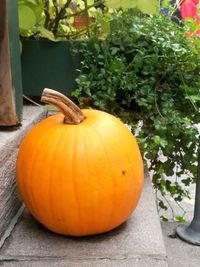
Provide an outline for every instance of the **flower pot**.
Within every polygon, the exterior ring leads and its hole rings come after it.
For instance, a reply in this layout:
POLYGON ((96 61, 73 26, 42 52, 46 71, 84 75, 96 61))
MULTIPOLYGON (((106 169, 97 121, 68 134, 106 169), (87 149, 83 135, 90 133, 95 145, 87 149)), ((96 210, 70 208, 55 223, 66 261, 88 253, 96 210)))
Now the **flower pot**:
POLYGON ((52 88, 70 96, 71 92, 76 86, 75 80, 78 75, 78 69, 80 65, 80 60, 78 56, 72 55, 71 50, 71 45, 72 45, 70 41, 63 41, 55 42, 43 40, 22 40, 22 53, 21 57, 22 69, 22 75, 23 93, 27 96, 35 97, 40 96, 44 88, 47 87, 52 88))
MULTIPOLYGON (((76 15, 74 18, 74 25, 73 23, 74 28, 79 29, 83 29, 87 27, 87 20, 85 15, 81 14, 82 15, 76 15)), ((91 24, 93 21, 93 17, 89 17, 88 19, 89 19, 88 23, 91 24)))

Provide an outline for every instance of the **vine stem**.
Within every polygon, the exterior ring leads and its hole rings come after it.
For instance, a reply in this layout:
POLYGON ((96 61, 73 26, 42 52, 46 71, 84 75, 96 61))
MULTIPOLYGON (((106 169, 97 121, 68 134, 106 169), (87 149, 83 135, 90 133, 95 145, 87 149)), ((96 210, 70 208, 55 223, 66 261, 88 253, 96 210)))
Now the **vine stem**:
POLYGON ((56 91, 51 89, 45 88, 43 91, 41 98, 41 101, 48 104, 55 106, 57 108, 63 113, 64 117, 64 123, 67 124, 75 124, 75 125, 79 124, 86 119, 85 115, 84 115, 79 107, 72 101, 69 98, 62 94, 56 91))

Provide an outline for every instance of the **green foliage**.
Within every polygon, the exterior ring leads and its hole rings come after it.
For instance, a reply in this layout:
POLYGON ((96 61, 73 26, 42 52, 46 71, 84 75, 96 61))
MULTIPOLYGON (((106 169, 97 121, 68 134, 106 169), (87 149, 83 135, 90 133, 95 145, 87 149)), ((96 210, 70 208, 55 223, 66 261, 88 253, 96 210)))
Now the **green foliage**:
POLYGON ((116 9, 123 8, 125 9, 136 8, 146 14, 152 14, 156 13, 159 9, 159 1, 157 0, 106 0, 104 1, 106 6, 112 9, 116 9))
POLYGON ((69 0, 18 0, 19 20, 20 36, 28 38, 45 38, 54 41, 62 39, 73 39, 89 37, 91 31, 96 34, 103 36, 109 33, 109 24, 113 12, 115 12, 119 9, 125 9, 135 7, 139 8, 143 13, 152 14, 158 11, 158 0, 139 0, 135 1, 131 0, 69 0), (78 30, 75 26, 74 21, 77 16, 84 18, 86 26, 78 30), (98 7, 104 5, 103 9, 98 7), (92 18, 92 23, 90 23, 90 18, 92 18))
POLYGON ((89 35, 89 16, 93 17, 97 16, 99 20, 100 14, 103 16, 101 11, 97 10, 95 6, 94 0, 19 0, 18 4, 19 16, 19 22, 20 34, 22 37, 35 38, 33 39, 42 38, 48 39, 54 41, 64 39, 68 39, 81 38, 82 36, 89 35), (74 24, 75 16, 80 16, 84 17, 86 26, 80 29, 76 29, 74 24))
MULTIPOLYGON (((111 26, 111 32, 104 41, 94 37, 74 51, 83 54, 82 67, 77 81, 78 88, 73 95, 77 97, 81 106, 101 109, 119 116, 122 120, 132 126, 133 132, 137 127, 138 121, 142 121, 143 125, 137 138, 142 152, 149 169, 153 175, 152 180, 155 187, 163 197, 168 193, 177 202, 182 201, 184 197, 189 197, 187 186, 194 182, 196 175, 196 152, 199 140, 194 124, 200 122, 200 59, 198 50, 194 42, 186 38, 185 30, 170 21, 168 17, 159 15, 151 17, 128 11, 119 16, 114 17, 111 26)), ((160 202, 160 207, 165 209, 166 204, 160 202)))

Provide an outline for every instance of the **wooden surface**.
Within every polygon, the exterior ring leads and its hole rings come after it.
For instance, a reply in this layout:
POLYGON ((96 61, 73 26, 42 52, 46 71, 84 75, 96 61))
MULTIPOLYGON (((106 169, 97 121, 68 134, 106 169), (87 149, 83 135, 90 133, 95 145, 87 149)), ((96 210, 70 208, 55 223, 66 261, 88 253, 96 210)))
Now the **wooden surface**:
POLYGON ((8 28, 7 11, 6 0, 0 0, 0 126, 9 126, 16 125, 19 123, 19 119, 18 119, 16 114, 14 94, 13 86, 12 82, 11 65, 10 53, 9 44, 9 35, 8 28))

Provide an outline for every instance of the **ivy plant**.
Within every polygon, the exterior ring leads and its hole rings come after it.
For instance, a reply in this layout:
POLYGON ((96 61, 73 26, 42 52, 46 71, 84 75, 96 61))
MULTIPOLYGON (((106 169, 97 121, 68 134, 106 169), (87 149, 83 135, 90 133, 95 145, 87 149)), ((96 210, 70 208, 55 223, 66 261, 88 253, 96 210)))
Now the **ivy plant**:
MULTIPOLYGON (((185 197, 189 197, 188 186, 195 181, 196 173, 197 149, 199 145, 199 138, 195 124, 200 122, 200 68, 199 41, 188 39, 184 28, 174 23, 166 16, 159 15, 149 16, 130 10, 112 18, 110 33, 105 40, 101 40, 95 36, 86 43, 82 43, 78 48, 74 47, 74 51, 82 54, 83 58, 79 76, 77 80, 78 87, 73 93, 82 107, 91 107, 107 111, 119 117, 131 126, 133 132, 137 130, 138 122, 143 122, 137 139, 147 166, 152 175, 152 181, 155 188, 164 197, 168 194, 179 204, 185 197)), ((161 198, 158 202, 158 208, 167 209, 167 203, 161 198)))

